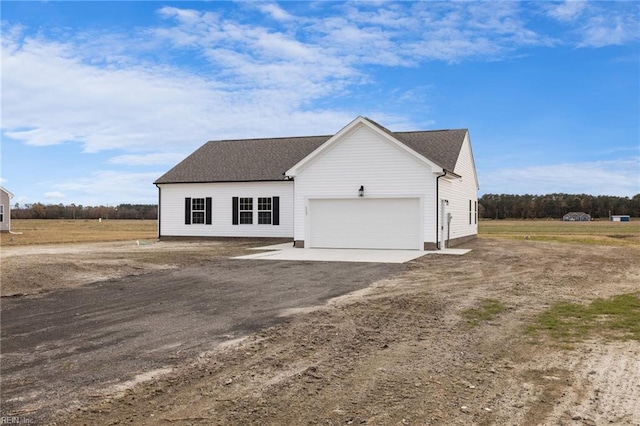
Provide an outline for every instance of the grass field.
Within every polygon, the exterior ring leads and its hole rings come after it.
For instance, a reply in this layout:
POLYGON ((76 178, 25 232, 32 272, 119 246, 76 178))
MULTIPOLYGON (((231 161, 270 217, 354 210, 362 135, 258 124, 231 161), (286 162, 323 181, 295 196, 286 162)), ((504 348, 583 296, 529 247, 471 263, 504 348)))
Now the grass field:
POLYGON ((4 246, 19 245, 68 243, 77 242, 99 242, 152 239, 157 238, 157 220, 104 220, 100 222, 96 220, 51 220, 30 219, 26 220, 11 220, 11 231, 19 234, 0 233, 0 244, 4 246))
MULTIPOLYGON (((640 246, 640 220, 625 222, 594 221, 590 222, 570 222, 538 220, 484 220, 479 223, 479 237, 517 239, 526 239, 537 241, 555 241, 568 243, 593 244, 624 246, 629 245, 640 246)), ((100 223, 96 220, 31 220, 12 220, 12 232, 22 232, 18 235, 5 233, 1 234, 0 241, 2 245, 53 244, 60 243, 134 240, 153 239, 157 238, 157 220, 104 220, 100 223)))
POLYGON ((640 246, 640 220, 635 219, 630 222, 595 221, 589 222, 564 222, 560 220, 484 220, 479 222, 479 233, 480 237, 519 239, 528 239, 536 241, 553 241, 569 243, 627 246, 627 245, 640 246))

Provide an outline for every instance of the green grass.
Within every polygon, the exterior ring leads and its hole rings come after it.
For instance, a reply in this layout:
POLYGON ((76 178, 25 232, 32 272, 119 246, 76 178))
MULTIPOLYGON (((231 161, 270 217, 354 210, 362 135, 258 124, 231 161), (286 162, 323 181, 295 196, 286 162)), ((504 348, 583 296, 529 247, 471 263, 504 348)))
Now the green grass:
POLYGON ((482 299, 480 307, 468 309, 462 312, 462 316, 465 318, 470 326, 477 326, 482 321, 488 321, 493 319, 507 308, 501 302, 495 299, 482 299))
POLYGON ((479 224, 479 236, 491 238, 501 238, 518 240, 547 241, 580 244, 618 246, 640 246, 640 220, 633 220, 629 222, 594 221, 588 222, 564 222, 560 220, 481 220, 479 224))
POLYGON ((553 338, 563 342, 577 342, 589 337, 597 336, 625 340, 629 339, 640 340, 640 298, 633 294, 622 294, 609 299, 597 299, 587 306, 574 303, 561 302, 551 307, 540 316, 535 324, 529 327, 527 331, 532 334, 542 332, 547 334, 553 338))

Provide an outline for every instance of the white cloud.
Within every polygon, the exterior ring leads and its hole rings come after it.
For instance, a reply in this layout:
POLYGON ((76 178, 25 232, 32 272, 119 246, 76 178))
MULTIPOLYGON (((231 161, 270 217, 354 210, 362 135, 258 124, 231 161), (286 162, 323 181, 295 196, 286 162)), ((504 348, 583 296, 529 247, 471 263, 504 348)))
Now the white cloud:
POLYGON ((640 14, 612 14, 614 15, 596 16, 591 17, 581 29, 583 38, 579 45, 581 47, 601 47, 613 45, 620 45, 640 39, 640 14))
POLYGON ((634 42, 640 39, 640 2, 590 2, 579 0, 569 0, 562 3, 543 3, 542 7, 547 15, 561 23, 566 25, 568 31, 564 38, 564 44, 573 44, 579 47, 597 48, 634 42))
POLYGON ((64 193, 59 191, 50 191, 44 193, 45 198, 50 201, 60 201, 65 199, 66 197, 64 193))
POLYGON ((302 65, 283 63, 257 67, 242 58, 238 68, 246 74, 245 80, 267 78, 266 82, 251 86, 246 83, 211 79, 168 66, 142 63, 125 67, 99 67, 87 63, 83 46, 77 42, 59 43, 31 37, 3 37, 2 72, 3 100, 2 125, 5 136, 37 146, 74 142, 82 144, 86 153, 119 148, 130 151, 172 150, 180 146, 186 153, 206 140, 269 134, 276 135, 296 131, 304 134, 341 125, 350 114, 316 111, 311 125, 294 121, 303 100, 324 95, 323 90, 332 90, 320 75, 315 82, 306 80, 302 65), (283 131, 282 123, 288 123, 283 131))
POLYGON ((587 1, 577 0, 567 0, 559 4, 555 3, 549 5, 548 11, 547 13, 552 17, 560 21, 572 21, 579 17, 585 9, 587 5, 587 1))
POLYGON ((622 196, 631 196, 640 193, 640 157, 608 161, 577 163, 569 163, 519 168, 506 168, 488 171, 479 170, 479 177, 482 193, 540 194, 559 193, 583 193, 622 196))
POLYGON ((264 13, 267 14, 274 19, 278 21, 290 21, 296 18, 290 14, 283 9, 275 3, 263 3, 259 2, 261 3, 257 3, 257 7, 264 13))

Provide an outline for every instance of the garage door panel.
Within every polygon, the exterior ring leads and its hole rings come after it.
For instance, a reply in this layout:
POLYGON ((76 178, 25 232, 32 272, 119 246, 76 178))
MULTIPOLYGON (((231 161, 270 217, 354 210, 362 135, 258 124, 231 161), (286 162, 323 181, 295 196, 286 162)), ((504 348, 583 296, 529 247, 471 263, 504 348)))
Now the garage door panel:
POLYGON ((323 248, 361 248, 384 249, 420 249, 420 200, 416 198, 389 198, 381 199, 359 198, 357 199, 324 199, 310 200, 310 247, 323 248))

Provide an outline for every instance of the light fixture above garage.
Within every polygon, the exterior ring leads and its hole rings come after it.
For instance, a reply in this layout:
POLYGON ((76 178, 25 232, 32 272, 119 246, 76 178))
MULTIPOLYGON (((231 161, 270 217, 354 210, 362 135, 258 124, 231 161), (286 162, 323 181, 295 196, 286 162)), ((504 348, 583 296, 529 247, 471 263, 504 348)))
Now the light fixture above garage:
POLYGON ((365 186, 361 185, 358 191, 358 195, 359 197, 363 197, 364 193, 364 187, 365 186))

